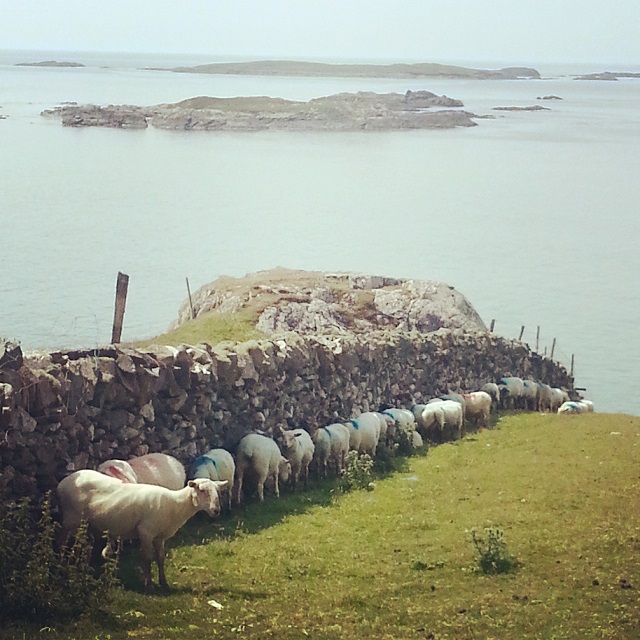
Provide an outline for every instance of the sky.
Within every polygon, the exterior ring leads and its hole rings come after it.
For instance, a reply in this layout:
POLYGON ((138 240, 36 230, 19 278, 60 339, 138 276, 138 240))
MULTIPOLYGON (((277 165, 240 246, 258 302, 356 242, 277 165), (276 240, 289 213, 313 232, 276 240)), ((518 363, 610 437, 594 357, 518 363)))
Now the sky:
POLYGON ((231 59, 262 58, 368 61, 376 60, 416 62, 503 61, 513 64, 534 64, 539 62, 610 63, 640 66, 640 0, 362 0, 163 0, 113 0, 97 3, 86 0, 0 0, 0 49, 21 49, 204 54, 231 59))

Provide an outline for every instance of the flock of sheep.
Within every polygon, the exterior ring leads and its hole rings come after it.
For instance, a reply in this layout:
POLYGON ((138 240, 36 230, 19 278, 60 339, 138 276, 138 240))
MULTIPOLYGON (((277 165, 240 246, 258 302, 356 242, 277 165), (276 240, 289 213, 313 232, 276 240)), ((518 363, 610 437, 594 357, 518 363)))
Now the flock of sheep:
MULTIPOLYGON (((110 539, 139 539, 143 559, 144 585, 147 590, 152 586, 151 565, 155 556, 158 567, 160 587, 168 588, 164 570, 165 541, 171 537, 197 512, 202 510, 213 516, 220 514, 222 502, 229 511, 234 503, 240 504, 248 483, 257 490, 259 500, 264 501, 264 488, 267 484, 275 496, 279 496, 280 483, 290 482, 294 489, 302 480, 306 488, 310 466, 314 465, 318 477, 326 477, 329 470, 338 477, 345 472, 349 450, 375 457, 378 447, 393 448, 403 438, 417 448, 423 445, 423 439, 436 443, 462 437, 464 423, 482 427, 489 427, 492 411, 498 408, 577 413, 594 411, 590 401, 570 401, 567 393, 544 384, 509 376, 472 393, 443 395, 423 404, 412 404, 410 408, 389 408, 376 412, 366 412, 344 423, 334 423, 317 429, 311 434, 304 429, 285 430, 278 426, 273 438, 260 430, 244 435, 235 449, 235 455, 222 448, 213 449, 191 462, 187 470, 175 457, 161 453, 153 453, 128 460, 109 460, 101 464, 97 471, 86 469, 75 472, 62 480, 56 489, 62 516, 61 543, 77 530, 84 519, 94 532, 107 532, 110 539)), ((107 544, 102 555, 109 553, 111 545, 107 544)))

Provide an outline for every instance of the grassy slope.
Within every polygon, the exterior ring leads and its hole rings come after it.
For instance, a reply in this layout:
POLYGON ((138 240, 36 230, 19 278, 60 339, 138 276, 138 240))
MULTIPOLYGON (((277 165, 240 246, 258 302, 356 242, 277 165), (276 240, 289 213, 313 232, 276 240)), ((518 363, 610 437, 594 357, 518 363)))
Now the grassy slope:
POLYGON ((138 556, 129 551, 123 561, 125 589, 119 592, 107 617, 84 621, 75 629, 57 629, 62 637, 97 638, 353 638, 640 638, 640 563, 640 418, 616 415, 552 416, 524 414, 504 417, 495 429, 479 432, 458 443, 438 446, 426 456, 409 459, 405 469, 377 482, 374 492, 333 493, 331 483, 319 483, 307 492, 246 506, 231 516, 212 522, 200 513, 173 539, 167 563, 171 596, 138 594, 139 576, 127 571, 138 556), (475 554, 468 530, 491 525, 502 527, 508 547, 522 564, 515 574, 483 576, 473 570, 475 554), (210 599, 222 603, 222 611, 207 604, 210 599))

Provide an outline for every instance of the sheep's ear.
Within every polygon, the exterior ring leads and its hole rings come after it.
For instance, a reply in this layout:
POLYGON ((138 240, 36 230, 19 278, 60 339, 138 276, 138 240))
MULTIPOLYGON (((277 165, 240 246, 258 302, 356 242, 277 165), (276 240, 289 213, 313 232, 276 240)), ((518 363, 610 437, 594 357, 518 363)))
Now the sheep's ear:
POLYGON ((228 481, 226 480, 224 481, 214 481, 214 483, 217 488, 218 489, 222 489, 228 486, 228 481))
POLYGON ((189 480, 187 484, 187 486, 194 488, 197 488, 197 483, 193 480, 189 480))

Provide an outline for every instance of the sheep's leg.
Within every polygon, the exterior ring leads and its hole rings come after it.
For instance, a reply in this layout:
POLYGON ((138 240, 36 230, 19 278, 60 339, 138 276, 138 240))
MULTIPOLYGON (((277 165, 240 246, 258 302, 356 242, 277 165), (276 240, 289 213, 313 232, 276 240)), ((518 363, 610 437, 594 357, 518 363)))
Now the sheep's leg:
POLYGON ((169 588, 166 578, 164 568, 165 555, 165 551, 164 540, 159 538, 153 540, 153 545, 155 550, 157 563, 158 567, 159 583, 162 588, 168 590, 169 588))
POLYGON ((143 560, 143 571, 144 589, 147 593, 153 585, 151 567, 154 554, 153 544, 155 543, 146 536, 140 536, 141 553, 143 560))
MULTIPOLYGON (((275 474, 274 485, 274 492, 276 497, 280 497, 279 486, 279 470, 277 470, 275 474)), ((295 480, 294 478, 294 482, 295 484, 295 480)))
POLYGON ((236 473, 237 477, 235 491, 236 489, 236 503, 239 505, 241 502, 242 493, 243 477, 243 469, 237 469, 236 473))

